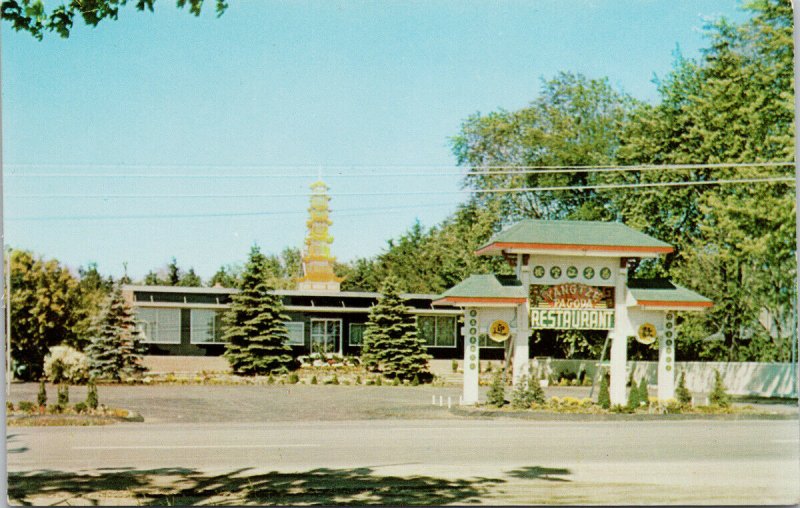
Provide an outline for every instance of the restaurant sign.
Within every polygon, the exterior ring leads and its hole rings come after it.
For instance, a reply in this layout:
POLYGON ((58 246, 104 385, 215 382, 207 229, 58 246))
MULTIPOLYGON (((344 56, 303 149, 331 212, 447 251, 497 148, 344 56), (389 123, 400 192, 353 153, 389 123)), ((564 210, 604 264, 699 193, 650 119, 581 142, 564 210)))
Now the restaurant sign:
POLYGON ((553 286, 541 285, 530 285, 530 295, 531 305, 530 324, 532 329, 584 329, 607 330, 614 328, 614 289, 609 287, 596 287, 578 283, 567 283, 553 286))

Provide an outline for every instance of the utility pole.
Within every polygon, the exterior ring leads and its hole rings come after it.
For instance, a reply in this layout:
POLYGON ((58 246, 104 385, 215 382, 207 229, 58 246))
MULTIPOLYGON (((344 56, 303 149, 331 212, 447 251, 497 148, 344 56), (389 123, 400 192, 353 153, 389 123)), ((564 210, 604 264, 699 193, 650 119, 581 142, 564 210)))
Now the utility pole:
MULTIPOLYGON (((2 356, 2 361, 6 364, 1 366, 6 378, 6 399, 8 399, 10 392, 11 373, 10 366, 10 333, 6 328, 10 328, 10 320, 0 319, 0 336, 5 344, 6 354, 2 356)), ((2 297, 3 308, 6 316, 9 316, 9 301, 6 295, 10 296, 10 288, 6 294, 7 285, 6 280, 10 271, 6 265, 5 237, 4 232, 3 221, 0 219, 0 243, 3 247, 0 255, 0 259, 4 268, 4 276, 0 281, 0 293, 2 297)), ((4 217, 3 186, 3 165, 2 156, 3 152, 2 139, 2 101, 0 101, 0 218, 4 217)), ((0 83, 2 83, 2 71, 0 66, 0 83)), ((10 267, 10 261, 7 266, 10 267)))
MULTIPOLYGON (((800 320, 797 319, 798 307, 798 297, 800 294, 800 278, 796 278, 795 284, 794 307, 794 322, 792 346, 792 360, 793 396, 798 396, 798 384, 800 384, 800 379, 798 379, 798 357, 797 352, 799 336, 798 329, 800 320)), ((795 112, 795 140, 800 139, 800 123, 797 112, 800 111, 800 94, 797 93, 797 83, 800 83, 800 57, 797 46, 795 44, 794 54, 795 112)), ((798 190, 797 182, 800 177, 800 144, 796 140, 795 145, 795 183, 796 203, 799 196, 800 198, 800 190, 798 190)), ((796 1, 792 1, 793 17, 793 41, 798 41, 798 23, 800 23, 800 15, 796 1)), ((800 244, 800 233, 796 228, 796 245, 800 244)), ((796 251, 796 267, 800 262, 800 253, 796 251)), ((800 215, 796 206, 796 225, 800 215)))

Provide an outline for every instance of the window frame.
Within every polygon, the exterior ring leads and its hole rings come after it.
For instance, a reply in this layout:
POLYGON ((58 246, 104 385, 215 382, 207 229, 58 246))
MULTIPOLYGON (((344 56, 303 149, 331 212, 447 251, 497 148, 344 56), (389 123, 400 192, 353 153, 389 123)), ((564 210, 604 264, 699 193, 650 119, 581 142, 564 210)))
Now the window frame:
POLYGON ((167 345, 178 345, 182 344, 182 324, 181 307, 138 307, 136 310, 136 323, 140 333, 140 341, 144 344, 167 345), (177 312, 178 317, 177 340, 166 341, 156 340, 151 340, 144 332, 141 326, 144 323, 151 323, 147 320, 140 319, 138 313, 143 310, 152 311, 156 313, 155 329, 158 329, 158 313, 162 311, 172 311, 177 312))
POLYGON ((223 314, 215 309, 191 308, 189 311, 189 330, 190 344, 195 345, 211 345, 226 344, 228 341, 223 340, 221 334, 219 341, 215 340, 209 341, 198 341, 194 339, 194 329, 193 325, 196 311, 208 311, 213 313, 214 317, 212 320, 212 337, 216 338, 216 325, 218 314, 223 314))
POLYGON ((364 331, 366 330, 367 323, 349 323, 348 332, 348 346, 357 347, 363 346, 363 338, 364 336, 362 331, 362 338, 361 343, 356 343, 358 344, 352 342, 352 334, 353 326, 359 326, 363 327, 364 331))
MULTIPOLYGON (((314 339, 313 323, 316 321, 325 322, 325 329, 327 329, 327 322, 338 322, 338 333, 339 349, 336 348, 336 338, 334 340, 332 353, 340 353, 342 348, 343 322, 343 318, 310 318, 309 352, 313 353, 314 339)), ((327 331, 324 333, 327 337, 327 331)))
POLYGON ((422 314, 417 314, 416 319, 417 331, 419 331, 419 317, 428 318, 434 318, 434 327, 433 332, 434 344, 428 344, 426 340, 425 348, 435 348, 439 349, 446 348, 457 348, 458 342, 458 316, 454 315, 423 314, 422 314), (438 338, 439 320, 441 318, 453 319, 453 341, 452 345, 437 345, 438 338))
POLYGON ((290 346, 305 346, 305 321, 288 321, 284 323, 287 328, 287 335, 289 339, 287 344, 290 346), (289 332, 289 325, 300 325, 300 336, 301 338, 299 342, 293 342, 291 335, 289 332))

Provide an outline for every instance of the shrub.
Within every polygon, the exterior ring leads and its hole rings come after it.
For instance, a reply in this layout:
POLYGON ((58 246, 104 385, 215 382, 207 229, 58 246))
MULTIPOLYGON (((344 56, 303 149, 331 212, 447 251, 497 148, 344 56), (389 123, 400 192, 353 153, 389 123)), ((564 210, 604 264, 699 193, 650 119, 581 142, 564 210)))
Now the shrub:
POLYGON ((7 401, 7 412, 13 412, 15 408, 13 402, 9 401, 7 401))
POLYGON ((362 380, 360 376, 361 375, 357 375, 355 379, 354 384, 359 385, 363 384, 362 383, 362 380))
POLYGON ((382 385, 382 377, 380 376, 378 376, 375 381, 375 385, 380 386, 382 385))
POLYGON ((58 388, 57 395, 57 405, 59 406, 66 407, 69 402, 69 386, 65 384, 61 384, 58 388))
POLYGON ((314 385, 318 384, 318 381, 316 376, 314 374, 311 379, 310 384, 314 385))
POLYGON ((640 403, 640 405, 645 405, 646 407, 649 403, 649 393, 645 376, 643 376, 639 384, 638 388, 638 392, 640 403))
POLYGON ((687 406, 691 404, 691 393, 686 386, 685 381, 685 372, 682 372, 675 393, 678 402, 683 405, 687 406))
POLYGON ((27 401, 20 401, 18 405, 19 410, 24 412, 27 413, 32 413, 36 410, 36 406, 33 402, 27 401))
POLYGON ((497 407, 502 407, 505 403, 505 388, 503 380, 503 370, 499 370, 494 374, 487 396, 487 403, 488 403, 497 407))
POLYGON ((299 377, 296 373, 292 372, 289 376, 288 379, 288 383, 293 384, 297 384, 299 381, 299 377))
POLYGON ((272 374, 270 374, 267 379, 267 384, 271 384, 270 385, 275 383, 275 379, 273 378, 272 374))
POLYGON ((333 374, 335 375, 331 378, 327 380, 326 380, 324 384, 335 385, 339 385, 340 383, 338 378, 336 374, 333 374))
POLYGON ((598 395, 598 405, 605 409, 609 409, 611 405, 610 401, 609 382, 607 375, 603 375, 602 378, 598 395))
POLYGON ((410 386, 417 386, 420 384, 420 380, 418 375, 415 374, 410 384, 412 385, 410 386))
POLYGON ((634 380, 629 390, 628 395, 627 407, 632 410, 637 409, 641 403, 639 395, 639 390, 634 380))
POLYGON ((451 368, 453 373, 456 373, 458 370, 458 361, 454 359, 451 362, 451 368))
POLYGON ((87 395, 86 404, 89 408, 93 410, 97 409, 98 405, 98 397, 97 388, 93 380, 90 380, 87 389, 87 395))
POLYGON ((39 390, 37 396, 37 402, 39 407, 45 407, 47 403, 47 396, 45 382, 46 381, 42 380, 39 386, 39 390))
POLYGON ((526 376, 522 376, 519 380, 517 386, 514 391, 512 397, 512 407, 519 409, 530 408, 534 403, 541 404, 545 404, 545 395, 538 381, 531 380, 526 376))
POLYGON ((713 389, 709 396, 710 404, 721 407, 728 407, 730 404, 730 396, 727 392, 722 380, 722 376, 720 375, 719 371, 715 370, 715 379, 713 389))
POLYGON ((44 360, 44 374, 54 383, 84 383, 88 378, 88 360, 85 354, 69 346, 64 345, 60 345, 51 348, 44 360))
POLYGON ((400 383, 400 379, 397 377, 396 377, 393 379, 392 386, 398 386, 402 383, 400 383))
POLYGON ((79 402, 74 405, 74 409, 76 413, 83 413, 87 411, 87 404, 84 402, 79 402))

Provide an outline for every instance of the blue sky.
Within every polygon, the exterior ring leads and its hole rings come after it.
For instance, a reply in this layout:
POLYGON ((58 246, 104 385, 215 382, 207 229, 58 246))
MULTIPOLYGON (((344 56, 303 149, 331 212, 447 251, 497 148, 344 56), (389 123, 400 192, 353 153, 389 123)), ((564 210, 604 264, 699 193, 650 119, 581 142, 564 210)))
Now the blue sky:
POLYGON ((261 2, 233 0, 221 19, 209 8, 199 19, 175 8, 173 1, 158 0, 154 15, 124 8, 119 20, 91 29, 79 25, 67 41, 49 34, 42 43, 2 26, 3 153, 6 244, 59 259, 74 268, 95 261, 102 272, 121 275, 124 261, 134 279, 176 257, 180 265, 208 278, 221 265, 244 260, 253 242, 270 254, 303 243, 308 186, 319 173, 332 189, 334 253, 341 261, 375 255, 417 219, 428 227, 444 219, 464 197, 448 140, 471 113, 523 107, 538 95, 540 81, 562 70, 609 78, 614 86, 644 100, 657 100, 653 76, 667 74, 677 46, 686 57, 697 57, 705 44, 701 28, 707 20, 723 16, 741 22, 746 16, 735 1, 509 1, 363 2, 351 1, 261 2))

